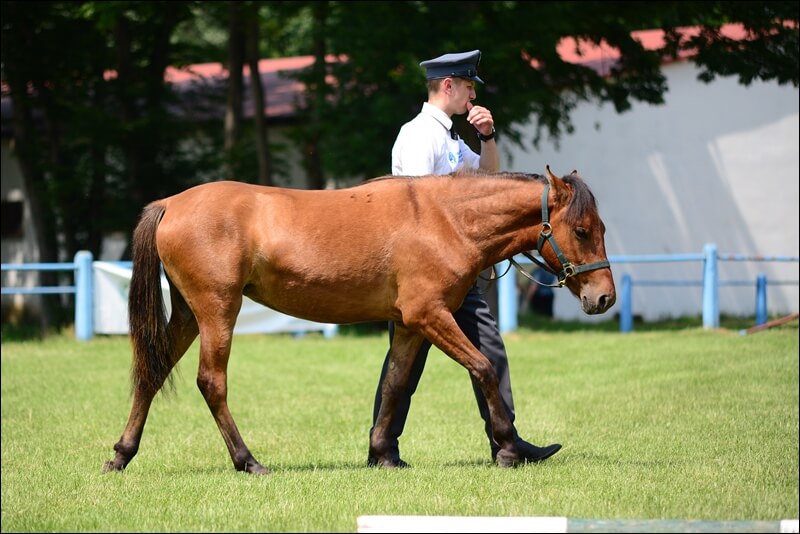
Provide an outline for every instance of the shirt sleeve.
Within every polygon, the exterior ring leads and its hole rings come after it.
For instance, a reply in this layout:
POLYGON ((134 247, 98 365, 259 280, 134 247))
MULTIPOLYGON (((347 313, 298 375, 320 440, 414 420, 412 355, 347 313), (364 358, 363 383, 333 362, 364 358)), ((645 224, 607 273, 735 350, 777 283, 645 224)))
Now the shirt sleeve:
POLYGON ((460 151, 463 156, 464 160, 464 167, 475 169, 479 169, 480 165, 480 155, 471 150, 471 149, 463 140, 459 138, 460 151))
POLYGON ((436 156, 433 142, 430 138, 430 133, 418 129, 408 128, 403 128, 398 136, 392 151, 392 174, 406 176, 420 176, 434 174, 436 156))

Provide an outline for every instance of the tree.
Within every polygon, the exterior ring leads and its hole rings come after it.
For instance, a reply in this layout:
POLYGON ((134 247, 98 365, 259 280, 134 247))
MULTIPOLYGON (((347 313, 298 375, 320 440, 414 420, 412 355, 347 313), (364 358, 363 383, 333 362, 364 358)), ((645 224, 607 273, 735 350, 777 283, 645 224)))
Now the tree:
MULTIPOLYGON (((491 109, 504 142, 536 145, 544 134, 555 139, 573 130, 570 114, 581 101, 609 102, 622 114, 635 102, 661 103, 667 86, 660 69, 663 57, 695 49, 692 59, 701 67, 701 81, 735 74, 744 85, 758 79, 798 85, 798 4, 794 2, 429 2, 274 2, 258 3, 258 37, 250 41, 250 59, 312 53, 318 60, 303 77, 308 90, 296 134, 303 148, 311 187, 324 187, 326 178, 374 177, 388 172, 390 147, 400 126, 416 114, 426 95, 419 61, 448 51, 482 49, 481 71, 487 85, 479 87, 478 100, 491 109), (620 60, 606 77, 587 67, 564 62, 556 49, 565 36, 612 45, 621 52, 620 60), (664 28, 667 39, 662 50, 646 50, 630 35, 634 30, 664 28), (750 34, 746 40, 732 41, 717 31, 726 22, 741 22, 750 34), (699 26, 703 31, 689 39, 681 37, 678 27, 699 26), (525 139, 524 119, 535 121, 533 139, 525 139)), ((209 61, 227 61, 230 41, 231 64, 243 63, 246 28, 243 21, 227 26, 230 8, 254 9, 253 2, 7 2, 2 2, 2 75, 12 99, 18 152, 36 214, 42 260, 57 260, 56 236, 61 236, 67 256, 85 247, 98 255, 102 236, 112 230, 130 232, 141 207, 150 200, 177 192, 202 180, 223 176, 225 156, 240 178, 251 175, 260 152, 264 176, 276 164, 263 124, 261 141, 233 142, 251 138, 230 122, 227 136, 222 118, 201 125, 175 115, 178 103, 164 78, 167 66, 209 61), (183 151, 181 141, 201 129, 209 141, 204 150, 183 151)), ((462 119, 456 119, 464 139, 477 143, 462 119)), ((238 116, 237 103, 231 100, 231 116, 238 116)), ((242 93, 232 85, 232 96, 242 93)))
POLYGON ((305 156, 304 164, 311 189, 323 189, 325 184, 322 156, 323 114, 325 110, 325 102, 329 94, 328 86, 326 80, 327 75, 326 58, 327 54, 326 31, 328 7, 326 2, 314 2, 312 6, 312 51, 315 59, 310 74, 306 79, 309 89, 305 107, 306 113, 307 125, 301 138, 305 156))
MULTIPOLYGON (((104 202, 106 193, 102 180, 105 137, 95 133, 102 132, 103 114, 97 103, 103 99, 103 55, 96 52, 100 40, 90 24, 81 18, 75 4, 4 2, 2 6, 2 57, 3 79, 8 82, 8 93, 11 97, 16 156, 21 167, 34 227, 35 240, 41 262, 53 262, 70 259, 78 246, 99 248, 100 227, 97 209, 104 202), (63 239, 67 253, 66 258, 59 254, 58 237, 63 239), (61 44, 69 40, 74 46, 64 51, 61 44)), ((61 322, 55 302, 45 298, 41 318, 44 332, 61 322)), ((56 285, 56 277, 51 273, 40 274, 40 282, 45 285, 56 285)))
MULTIPOLYGON (((487 84, 478 88, 478 100, 492 110, 500 134, 506 142, 537 145, 544 134, 557 141, 562 134, 574 131, 569 115, 581 101, 610 102, 620 114, 630 109, 633 101, 661 104, 668 86, 661 70, 662 58, 697 48, 691 59, 702 68, 700 81, 708 81, 719 75, 738 75, 742 84, 756 79, 798 84, 798 4, 794 2, 645 2, 329 2, 329 52, 348 59, 329 65, 337 81, 325 115, 325 167, 336 177, 360 176, 368 178, 389 172, 389 150, 400 126, 415 115, 426 96, 419 61, 450 51, 483 50, 480 72, 487 84), (558 54, 557 45, 568 36, 594 43, 605 42, 621 51, 619 60, 606 77, 588 67, 565 62, 558 54), (666 44, 661 50, 646 50, 632 35, 632 31, 655 28, 666 29, 666 44), (741 22, 750 33, 745 41, 731 41, 718 30, 726 22, 741 22), (533 139, 525 139, 520 123, 532 116, 535 121, 533 139), (700 26, 700 35, 690 39, 682 38, 679 27, 700 26)), ((465 139, 472 143, 474 134, 457 118, 456 123, 465 139)))
POLYGON ((171 96, 165 81, 165 74, 173 59, 171 37, 177 25, 189 15, 187 2, 176 2, 160 4, 145 2, 132 5, 125 3, 97 3, 99 28, 105 31, 115 53, 114 71, 116 75, 112 80, 114 103, 119 105, 120 143, 124 158, 125 183, 129 192, 129 199, 136 208, 131 223, 138 217, 138 209, 151 200, 174 193, 177 180, 168 179, 169 154, 177 153, 177 125, 167 108, 171 96))
POLYGON ((260 27, 258 6, 252 3, 247 5, 246 30, 246 55, 250 73, 250 82, 253 106, 253 127, 255 134, 255 146, 258 165, 258 171, 256 183, 260 185, 273 185, 272 178, 272 164, 268 138, 269 138, 265 112, 266 97, 264 85, 262 83, 259 67, 260 53, 260 27))
POLYGON ((242 19, 242 3, 238 1, 230 1, 228 5, 228 56, 227 65, 228 75, 226 108, 224 122, 224 146, 228 170, 227 177, 232 180, 236 180, 238 173, 235 163, 236 155, 235 149, 240 139, 240 134, 243 111, 243 96, 244 92, 243 75, 243 70, 245 51, 245 34, 242 19))

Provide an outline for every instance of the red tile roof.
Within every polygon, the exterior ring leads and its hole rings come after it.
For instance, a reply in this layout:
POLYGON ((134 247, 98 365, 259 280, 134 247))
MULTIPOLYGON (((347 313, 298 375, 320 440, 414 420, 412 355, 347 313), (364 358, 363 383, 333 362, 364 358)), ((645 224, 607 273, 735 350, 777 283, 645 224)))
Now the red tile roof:
MULTIPOLYGON (((303 96, 304 84, 292 77, 292 73, 311 66, 314 60, 311 55, 276 59, 266 59, 259 61, 259 69, 266 94, 266 115, 271 118, 285 118, 293 116, 303 96)), ((557 46, 557 51, 564 61, 587 66, 596 70, 602 75, 607 75, 620 56, 620 51, 604 42, 599 45, 580 39, 565 36, 557 46)), ((178 91, 191 91, 195 89, 214 88, 217 92, 224 91, 228 73, 221 63, 201 63, 179 68, 169 66, 165 75, 166 81, 172 83, 178 91)), ((656 50, 664 45, 664 30, 657 29, 632 32, 632 36, 641 42, 646 50, 656 50)), ((737 40, 746 39, 747 33, 742 24, 726 24, 720 30, 725 37, 737 40)), ((701 31, 696 27, 678 28, 685 40, 701 31)), ((243 112, 247 116, 252 116, 252 100, 246 90, 243 112)), ((7 88, 3 83, 3 116, 7 116, 7 88)), ((249 68, 244 67, 244 84, 249 87, 249 68)), ((684 59, 693 55, 693 51, 682 51, 679 58, 684 59)), ((343 61, 346 57, 328 56, 327 61, 343 61)), ((530 58, 531 65, 536 68, 539 63, 535 58, 530 58)), ((115 72, 108 72, 106 78, 114 78, 115 72)), ((222 115, 222 110, 211 112, 212 115, 222 115)), ((196 111, 188 112, 200 115, 208 114, 196 111)))
MULTIPOLYGON (((303 94, 304 84, 290 77, 292 72, 309 67, 313 64, 313 56, 301 56, 277 59, 264 59, 259 62, 259 67, 266 94, 266 112, 268 117, 275 118, 292 116, 303 94)), ((594 69, 602 75, 607 75, 620 56, 619 50, 604 42, 599 45, 571 37, 564 37, 557 46, 557 51, 563 60, 571 63, 580 64, 594 69)), ((218 87, 223 85, 228 73, 220 63, 203 63, 180 68, 169 67, 166 73, 166 80, 174 84, 178 90, 188 89, 195 84, 210 83, 218 87)), ((646 50, 654 50, 664 46, 664 29, 632 31, 633 38, 639 40, 646 50)), ((722 34, 729 38, 739 40, 746 38, 747 32, 742 24, 726 24, 721 29, 722 34)), ((685 40, 700 33, 699 28, 695 27, 678 28, 685 40)), ((246 98, 243 111, 246 116, 252 116, 252 103, 246 90, 246 98)), ((244 84, 249 87, 249 68, 244 68, 244 84)), ((684 59, 694 54, 690 51, 682 51, 679 58, 684 59)), ((538 67, 538 60, 531 58, 531 66, 538 67)), ((338 60, 337 56, 328 56, 329 62, 338 60)))
MULTIPOLYGON (((557 52, 564 61, 593 68, 602 75, 608 75, 612 67, 620 57, 620 51, 604 42, 599 45, 584 40, 571 37, 564 37, 557 46, 557 52)), ((634 39, 639 41, 646 50, 655 50, 661 48, 665 45, 664 35, 665 31, 660 29, 635 31, 630 34, 634 39)), ((747 37, 747 33, 743 25, 738 23, 723 25, 720 32, 725 37, 736 40, 742 40, 747 37)), ((701 30, 697 27, 683 27, 677 29, 682 35, 682 40, 686 40, 699 34, 701 30)), ((679 58, 684 59, 692 56, 695 52, 686 50, 680 53, 679 58)), ((539 64, 535 58, 530 61, 534 67, 539 64)))
MULTIPOLYGON (((278 117, 294 115, 297 99, 301 97, 305 86, 299 81, 283 74, 306 68, 312 65, 314 60, 313 56, 301 56, 297 57, 259 60, 259 69, 266 96, 266 112, 268 117, 278 117)), ((168 67, 165 76, 166 81, 176 85, 178 90, 186 90, 198 84, 211 84, 215 85, 224 83, 228 76, 228 72, 221 63, 205 63, 192 65, 182 68, 168 67)), ((252 100, 246 90, 243 113, 247 116, 252 116, 252 100)), ((250 69, 246 65, 243 71, 245 87, 249 86, 250 69)))

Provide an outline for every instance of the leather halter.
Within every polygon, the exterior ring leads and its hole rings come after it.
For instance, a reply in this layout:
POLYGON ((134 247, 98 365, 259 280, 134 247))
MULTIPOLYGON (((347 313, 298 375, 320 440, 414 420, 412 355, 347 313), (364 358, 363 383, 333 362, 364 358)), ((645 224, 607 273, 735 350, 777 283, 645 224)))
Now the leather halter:
POLYGON ((561 270, 558 274, 544 262, 526 252, 522 252, 528 259, 558 278, 558 282, 554 284, 546 284, 536 280, 515 261, 513 257, 509 259, 510 263, 516 267, 518 271, 532 281, 540 285, 550 287, 563 287, 567 279, 582 273, 611 266, 609 261, 605 260, 576 266, 567 259, 557 244, 549 221, 548 198, 551 182, 550 176, 546 176, 547 181, 542 194, 542 226, 537 245, 537 250, 541 256, 545 242, 549 242, 561 265, 561 270))

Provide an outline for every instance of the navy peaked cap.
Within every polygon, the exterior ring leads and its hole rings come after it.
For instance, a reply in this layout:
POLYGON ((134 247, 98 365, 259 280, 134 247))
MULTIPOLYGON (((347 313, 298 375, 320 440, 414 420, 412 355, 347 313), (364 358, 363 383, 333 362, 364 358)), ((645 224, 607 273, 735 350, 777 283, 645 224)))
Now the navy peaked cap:
POLYGON ((426 78, 429 80, 450 77, 464 78, 484 83, 482 79, 477 75, 477 68, 481 55, 480 49, 469 52, 445 54, 436 58, 421 62, 420 66, 426 68, 426 78))

